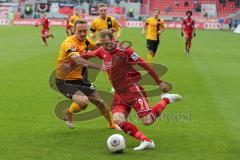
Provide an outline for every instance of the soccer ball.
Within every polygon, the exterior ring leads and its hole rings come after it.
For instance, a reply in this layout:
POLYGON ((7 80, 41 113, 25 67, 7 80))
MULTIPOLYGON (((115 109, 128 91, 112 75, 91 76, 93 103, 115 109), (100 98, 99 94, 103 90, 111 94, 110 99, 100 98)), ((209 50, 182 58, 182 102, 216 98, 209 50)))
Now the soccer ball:
POLYGON ((114 134, 110 136, 107 141, 107 145, 110 152, 115 153, 122 153, 123 151, 126 147, 125 143, 125 139, 122 135, 118 134, 114 134))

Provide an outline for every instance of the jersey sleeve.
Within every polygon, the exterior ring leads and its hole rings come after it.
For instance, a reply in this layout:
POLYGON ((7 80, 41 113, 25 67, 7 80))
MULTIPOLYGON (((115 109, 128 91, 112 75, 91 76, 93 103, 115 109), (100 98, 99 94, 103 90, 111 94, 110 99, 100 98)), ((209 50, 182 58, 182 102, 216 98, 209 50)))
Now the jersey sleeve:
POLYGON ((165 22, 162 18, 160 23, 161 29, 165 29, 165 22))
POLYGON ((69 20, 69 26, 73 27, 74 25, 74 17, 72 15, 69 20))
POLYGON ((125 52, 128 56, 129 62, 131 62, 135 64, 136 63, 137 63, 139 59, 141 59, 138 55, 132 48, 128 48, 128 50, 127 48, 125 52))
POLYGON ((113 28, 115 28, 118 32, 120 29, 120 25, 118 21, 113 17, 112 18, 113 24, 113 28))
POLYGON ((94 33, 95 33, 97 29, 96 26, 96 21, 95 19, 92 23, 91 28, 90 26, 90 31, 94 33))
POLYGON ((100 57, 98 58, 102 59, 101 52, 101 48, 100 48, 96 49, 96 50, 85 53, 82 55, 81 56, 82 58, 87 59, 91 58, 92 57, 100 57))
POLYGON ((185 19, 182 20, 182 25, 185 25, 185 19))
POLYGON ((88 49, 90 50, 94 50, 95 46, 95 43, 93 39, 89 37, 87 37, 87 39, 89 43, 88 49))
POLYGON ((130 62, 134 63, 132 64, 137 64, 146 70, 150 74, 157 84, 161 83, 163 81, 161 81, 156 73, 151 66, 147 63, 140 57, 137 54, 133 49, 130 48, 125 51, 125 52, 129 57, 130 62))
POLYGON ((150 19, 148 19, 150 18, 146 19, 145 24, 148 25, 149 25, 150 19))
POLYGON ((64 50, 68 57, 71 57, 73 55, 79 56, 79 53, 76 46, 74 44, 70 43, 66 43, 64 46, 64 50))

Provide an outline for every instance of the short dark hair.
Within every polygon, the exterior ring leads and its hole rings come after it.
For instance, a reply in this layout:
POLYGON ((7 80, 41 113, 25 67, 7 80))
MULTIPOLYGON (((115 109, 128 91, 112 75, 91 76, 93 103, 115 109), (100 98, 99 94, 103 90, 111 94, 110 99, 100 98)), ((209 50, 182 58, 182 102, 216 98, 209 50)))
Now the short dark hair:
POLYGON ((111 30, 107 29, 103 29, 105 30, 100 31, 99 36, 101 38, 109 37, 111 40, 113 38, 113 34, 111 30))
POLYGON ((82 19, 78 19, 80 20, 76 20, 76 22, 74 24, 74 28, 76 28, 76 25, 79 24, 87 24, 87 21, 82 19))
POLYGON ((186 15, 190 14, 192 17, 192 13, 193 14, 191 10, 188 10, 186 13, 186 15))

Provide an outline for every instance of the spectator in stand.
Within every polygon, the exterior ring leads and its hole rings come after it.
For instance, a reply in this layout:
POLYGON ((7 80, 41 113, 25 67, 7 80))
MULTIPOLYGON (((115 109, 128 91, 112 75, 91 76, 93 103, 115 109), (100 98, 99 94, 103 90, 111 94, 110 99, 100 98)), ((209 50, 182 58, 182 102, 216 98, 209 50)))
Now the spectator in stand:
POLYGON ((180 6, 180 4, 178 0, 174 0, 174 4, 177 6, 180 6))
POLYGON ((169 5, 166 9, 167 14, 168 13, 172 11, 172 7, 169 5))
POLYGON ((235 6, 236 8, 240 8, 240 0, 236 0, 235 2, 235 6))
POLYGON ((222 7, 226 7, 226 0, 219 0, 219 2, 224 6, 222 7))

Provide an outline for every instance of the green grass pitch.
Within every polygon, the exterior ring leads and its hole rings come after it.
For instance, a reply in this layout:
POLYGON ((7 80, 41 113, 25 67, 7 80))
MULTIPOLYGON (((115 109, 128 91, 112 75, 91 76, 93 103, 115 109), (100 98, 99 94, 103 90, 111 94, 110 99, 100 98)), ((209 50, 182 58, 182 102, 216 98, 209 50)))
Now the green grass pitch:
MULTIPOLYGON (((66 36, 63 27, 51 27, 56 39, 49 39, 49 47, 44 47, 40 37, 40 28, 30 27, 10 27, 0 27, 0 106, 0 160, 86 160, 101 160, 114 159, 118 160, 133 159, 187 160, 216 160, 240 159, 240 82, 240 36, 220 31, 197 31, 197 37, 193 39, 192 52, 189 56, 183 53, 184 41, 179 30, 168 30, 162 34, 158 55, 154 58, 154 62, 167 66, 168 72, 162 78, 173 83, 175 92, 180 94, 185 98, 182 102, 169 105, 160 119, 153 125, 149 127, 143 126, 132 112, 131 119, 144 133, 155 141, 156 146, 154 150, 135 152, 131 149, 140 143, 125 134, 107 128, 107 123, 103 117, 81 122, 75 122, 75 129, 71 130, 66 127, 64 123, 55 116, 54 110, 56 103, 65 98, 49 88, 48 83, 49 74, 53 71, 60 44, 66 36), (112 133, 121 133, 126 138, 127 148, 123 154, 110 154, 106 147, 106 140, 112 133)), ((140 29, 123 29, 122 40, 131 40, 138 54, 145 58, 147 52, 144 38, 140 33, 140 29)), ((105 76, 100 76, 96 83, 97 88, 103 90, 110 90, 110 86, 105 76)), ((152 105, 158 101, 159 97, 150 98, 152 105)), ((94 109, 91 105, 88 110, 94 109)))

